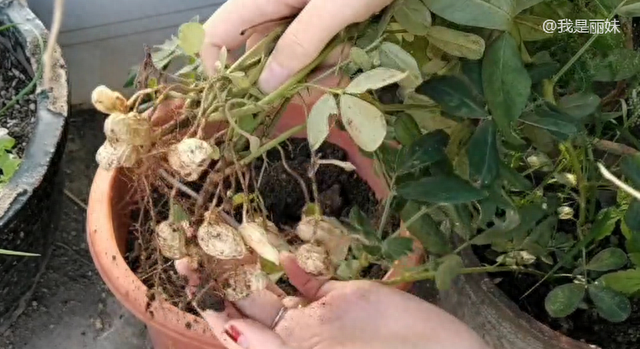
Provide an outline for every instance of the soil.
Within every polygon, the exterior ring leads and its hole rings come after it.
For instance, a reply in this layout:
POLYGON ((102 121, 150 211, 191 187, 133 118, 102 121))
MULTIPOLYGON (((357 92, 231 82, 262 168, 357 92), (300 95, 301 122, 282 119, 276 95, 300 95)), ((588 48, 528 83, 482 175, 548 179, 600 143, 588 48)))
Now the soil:
MULTIPOLYGON (((30 83, 33 77, 33 73, 30 67, 25 66, 28 58, 18 52, 22 50, 22 46, 17 41, 16 36, 12 34, 12 29, 8 29, 0 32, 0 109, 3 108, 30 83)), ((16 155, 22 157, 34 126, 36 117, 36 96, 33 94, 29 94, 23 98, 3 115, 0 115, 0 134, 4 133, 3 129, 8 131, 9 136, 13 137, 16 141, 14 149, 16 155)))
MULTIPOLYGON (((599 316, 591 304, 588 310, 579 309, 565 318, 553 318, 547 312, 544 305, 547 294, 555 287, 568 282, 565 278, 556 281, 548 280, 538 286, 524 299, 520 298, 539 282, 540 278, 534 275, 509 273, 492 273, 491 275, 497 287, 509 297, 523 311, 532 316, 538 321, 567 336, 599 347, 603 349, 626 349, 637 348, 640 340, 640 331, 637 327, 640 323, 640 299, 631 298, 632 310, 630 317, 622 323, 612 323, 599 316)), ((474 248, 474 252, 480 261, 484 263, 493 263, 484 255, 492 250, 486 248, 474 248)), ((575 231, 575 227, 564 227, 558 226, 563 231, 575 231)), ((619 235, 619 239, 624 239, 621 233, 614 232, 614 235, 619 235)))
MULTIPOLYGON (((276 148, 266 153, 267 164, 265 168, 263 157, 253 162, 251 183, 259 183, 258 189, 269 219, 276 224, 290 244, 294 245, 300 241, 291 231, 300 220, 302 210, 306 203, 305 192, 313 199, 312 180, 307 176, 311 155, 306 139, 291 139, 280 146, 285 154, 286 168, 283 162, 281 152, 276 148), (299 182, 300 178, 305 183, 305 191, 299 182), (289 170, 297 174, 298 178, 293 177, 289 170)), ((164 297, 181 310, 197 314, 187 299, 184 290, 187 282, 171 266, 171 261, 153 251, 153 232, 148 228, 141 230, 137 228, 142 227, 149 227, 149 214, 139 211, 133 211, 132 222, 139 222, 132 229, 129 240, 129 252, 126 259, 130 267, 150 290, 156 290, 149 293, 150 300, 154 299, 158 290, 164 297), (163 266, 159 273, 158 266, 163 266)), ((351 209, 357 206, 363 213, 372 218, 372 225, 377 226, 383 209, 369 186, 353 171, 348 171, 336 165, 320 165, 315 175, 318 193, 318 200, 325 215, 346 220, 351 209)), ((347 160, 346 151, 332 144, 324 143, 316 153, 322 159, 347 160)), ((362 278, 380 279, 386 272, 384 267, 373 265, 363 272, 362 278)), ((166 211, 168 200, 163 194, 154 193, 153 202, 158 211, 166 211)), ((391 215, 384 233, 389 234, 399 227, 400 221, 398 215, 391 215)), ((291 295, 298 294, 283 276, 277 283, 285 292, 291 295)), ((237 211, 236 218, 240 220, 241 214, 237 211)), ((191 188, 201 187, 202 183, 191 188)))

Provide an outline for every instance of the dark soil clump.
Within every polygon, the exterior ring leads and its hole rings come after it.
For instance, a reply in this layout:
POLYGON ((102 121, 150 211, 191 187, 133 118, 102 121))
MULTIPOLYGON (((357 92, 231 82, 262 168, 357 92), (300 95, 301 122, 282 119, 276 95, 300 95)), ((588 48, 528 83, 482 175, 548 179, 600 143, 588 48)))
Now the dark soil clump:
MULTIPOLYGON (((580 308, 570 315, 564 318, 553 318, 547 312, 544 305, 546 296, 554 288, 571 280, 566 279, 548 280, 538 286, 522 300, 521 297, 540 281, 539 277, 527 274, 501 273, 493 273, 489 276, 497 282, 496 286, 510 298, 523 311, 554 330, 574 339, 598 346, 603 349, 628 349, 637 348, 640 341, 640 300, 631 298, 632 310, 630 317, 622 323, 612 323, 599 316, 593 306, 586 310, 580 308)), ((481 257, 483 252, 480 248, 473 250, 482 262, 486 259, 481 257)))
MULTIPOLYGON (((22 53, 23 48, 14 32, 14 29, 8 29, 0 32, 0 109, 2 109, 14 99, 23 89, 27 87, 33 78, 33 73, 31 68, 28 64, 29 60, 27 56, 22 53)), ((13 152, 20 157, 23 155, 33 129, 35 123, 36 109, 36 97, 32 94, 27 94, 4 113, 0 115, 0 138, 4 132, 8 131, 8 135, 16 140, 13 152)), ((0 22, 0 27, 4 24, 0 22)))
MULTIPOLYGON (((313 200, 312 179, 308 176, 311 154, 306 139, 291 139, 281 145, 286 163, 285 167, 280 149, 272 149, 266 153, 266 165, 262 157, 252 163, 252 176, 249 186, 251 192, 257 186, 269 219, 277 225, 291 244, 296 244, 297 237, 293 235, 292 230, 301 218, 302 210, 306 203, 305 192, 313 200), (298 178, 292 175, 290 171, 296 173, 298 178), (304 182, 304 191, 300 181, 304 182)), ((150 213, 147 209, 134 211, 131 218, 134 223, 130 231, 127 263, 134 272, 149 289, 150 301, 154 298, 151 294, 158 293, 181 310, 197 315, 195 310, 187 299, 185 294, 186 280, 177 274, 171 261, 158 253, 150 223, 152 221, 150 213)), ((325 215, 340 219, 346 219, 352 208, 357 207, 365 214, 372 219, 372 223, 377 226, 383 209, 369 186, 353 171, 348 171, 339 166, 322 164, 315 173, 318 195, 318 201, 325 215)), ((320 147, 316 153, 322 159, 347 161, 347 156, 344 150, 334 145, 326 143, 320 147)), ((156 222, 166 219, 169 205, 167 196, 155 192, 152 198, 156 222)), ((380 279, 386 272, 385 268, 373 266, 362 273, 363 278, 380 279)), ((289 295, 297 294, 295 288, 283 277, 276 284, 289 295)), ((399 227, 400 218, 392 214, 385 230, 386 235, 399 227)), ((203 183, 188 185, 195 190, 199 190, 203 183)), ((242 217, 240 212, 234 212, 237 219, 242 217)))

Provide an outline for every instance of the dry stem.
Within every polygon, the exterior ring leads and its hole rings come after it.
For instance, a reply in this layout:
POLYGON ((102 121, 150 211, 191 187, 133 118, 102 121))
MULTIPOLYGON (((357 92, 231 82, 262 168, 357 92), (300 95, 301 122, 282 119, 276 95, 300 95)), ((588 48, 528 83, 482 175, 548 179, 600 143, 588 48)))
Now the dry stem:
POLYGON ((44 66, 43 75, 44 87, 47 89, 52 87, 51 77, 53 68, 53 62, 52 60, 55 47, 57 44, 57 38, 60 30, 64 9, 64 4, 65 0, 55 0, 53 12, 53 18, 49 37, 47 43, 46 49, 43 56, 43 62, 44 66))

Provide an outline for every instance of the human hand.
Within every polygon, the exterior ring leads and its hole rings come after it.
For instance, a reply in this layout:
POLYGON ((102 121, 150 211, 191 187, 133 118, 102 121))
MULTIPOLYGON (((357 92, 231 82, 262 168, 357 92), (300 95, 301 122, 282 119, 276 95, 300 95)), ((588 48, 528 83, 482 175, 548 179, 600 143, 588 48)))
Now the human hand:
MULTIPOLYGON (((220 50, 223 46, 230 50, 239 49, 245 42, 249 48, 274 29, 275 23, 289 17, 295 17, 278 42, 258 82, 261 90, 266 93, 272 92, 296 73, 315 59, 333 37, 348 25, 364 21, 390 4, 393 0, 352 0, 348 1, 334 0, 227 0, 210 18, 205 24, 205 41, 200 55, 207 72, 211 75, 215 70, 215 66, 220 50), (244 32, 248 28, 252 29, 244 32)), ((345 51, 343 46, 329 56, 323 66, 335 64, 341 57, 345 51)), ((337 84, 334 80, 324 84, 337 84)))
POLYGON ((370 281, 354 281, 344 282, 323 280, 313 277, 300 268, 292 254, 282 254, 281 262, 291 282, 304 297, 279 297, 266 289, 233 304, 226 303, 226 309, 220 306, 222 302, 198 302, 199 309, 215 335, 228 349, 333 349, 337 348, 354 349, 364 348, 371 349, 410 348, 431 349, 451 348, 464 349, 489 349, 478 336, 457 319, 440 309, 410 294, 370 281))

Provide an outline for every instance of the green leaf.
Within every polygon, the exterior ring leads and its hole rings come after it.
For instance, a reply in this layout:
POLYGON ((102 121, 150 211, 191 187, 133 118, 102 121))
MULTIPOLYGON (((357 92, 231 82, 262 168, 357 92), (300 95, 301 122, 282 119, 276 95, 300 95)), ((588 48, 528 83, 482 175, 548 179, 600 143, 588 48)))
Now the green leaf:
POLYGON ((399 160, 399 167, 398 172, 403 173, 410 172, 417 169, 431 164, 446 157, 445 150, 449 141, 449 135, 445 132, 441 130, 436 130, 422 135, 408 146, 402 150, 399 160))
POLYGON ((609 52, 598 60, 594 60, 592 70, 594 75, 593 78, 594 81, 618 81, 627 79, 637 74, 640 69, 640 54, 633 49, 619 48, 609 52))
POLYGON ((463 80, 456 76, 448 75, 446 76, 439 76, 429 79, 418 86, 415 91, 417 93, 428 97, 440 105, 443 111, 452 115, 460 117, 473 118, 484 118, 489 117, 482 102, 475 95, 468 84, 463 80))
POLYGON ((338 114, 338 108, 334 96, 330 93, 326 93, 314 104, 309 114, 307 122, 307 135, 310 148, 315 151, 319 148, 329 134, 330 130, 329 121, 330 116, 333 115, 338 114))
POLYGON ((560 136, 559 139, 564 140, 573 135, 577 134, 577 129, 573 124, 552 118, 545 117, 541 117, 533 113, 526 113, 521 116, 521 121, 527 124, 531 125, 550 131, 555 131, 551 134, 555 136, 560 136))
POLYGON ((7 134, 3 134, 5 135, 0 135, 0 151, 9 150, 10 150, 14 147, 15 143, 15 139, 11 137, 7 134))
POLYGON ((615 270, 623 267, 627 262, 627 257, 624 251, 618 248, 611 247, 603 250, 594 256, 589 262, 586 266, 586 270, 601 271, 606 271, 615 270))
POLYGON ((509 30, 516 9, 514 0, 458 0, 454 1, 446 0, 423 0, 429 9, 437 15, 449 21, 462 25, 472 26, 500 30, 509 30))
POLYGON ((602 240, 602 239, 611 235, 616 226, 617 221, 620 219, 620 216, 616 214, 616 208, 612 207, 608 208, 600 211, 597 216, 591 228, 592 231, 594 231, 596 241, 602 240))
POLYGON ((551 317, 560 318, 565 317, 573 313, 577 309, 585 294, 585 286, 581 284, 572 283, 566 284, 557 287, 548 293, 545 299, 545 308, 551 317))
POLYGON ((371 70, 372 64, 372 60, 364 49, 355 46, 350 49, 350 57, 353 62, 360 68, 365 71, 371 70))
POLYGON ((10 250, 0 249, 0 255, 20 256, 29 257, 36 257, 41 256, 38 254, 28 253, 24 252, 12 251, 10 250))
POLYGON ((529 8, 534 6, 539 3, 543 1, 544 0, 516 0, 515 3, 515 8, 516 6, 515 13, 517 14, 529 8))
POLYGON ((180 204, 176 202, 175 202, 172 197, 171 202, 171 214, 170 218, 172 222, 177 223, 178 223, 191 220, 188 214, 180 204))
POLYGON ((599 105, 601 100, 598 96, 592 93, 581 92, 564 96, 558 102, 558 107, 564 112, 578 119, 581 119, 594 113, 599 105))
POLYGON ((448 290, 451 286, 452 281, 458 276, 460 272, 464 267, 464 263, 459 255, 452 254, 445 256, 440 259, 441 263, 438 267, 435 276, 435 280, 438 290, 448 290))
POLYGON ((340 98, 340 112, 343 124, 355 143, 362 149, 369 152, 376 150, 380 145, 384 139, 387 131, 387 126, 384 114, 377 108, 373 105, 363 100, 348 94, 343 94, 340 98))
POLYGON ((543 30, 543 24, 549 19, 535 16, 527 15, 519 15, 514 18, 514 22, 517 27, 519 31, 521 40, 524 41, 534 41, 543 40, 552 37, 554 33, 548 33, 543 30))
POLYGON ((449 54, 458 57, 462 57, 474 60, 479 60, 483 56, 485 48, 485 41, 480 36, 473 34, 459 31, 445 27, 439 26, 433 26, 427 29, 426 36, 431 44, 432 44, 449 54))
POLYGON ((633 186, 640 189, 640 154, 635 154, 633 155, 626 155, 621 159, 620 166, 622 173, 626 179, 630 181, 633 186))
POLYGON ((504 33, 490 45, 484 58, 482 72, 483 86, 488 105, 499 129, 504 133, 511 132, 511 123, 519 118, 529 98, 531 91, 531 80, 521 59, 517 44, 508 33, 504 33))
POLYGON ((375 243, 379 242, 380 238, 368 217, 355 205, 350 211, 349 218, 349 223, 367 240, 371 243, 375 243))
POLYGON ((640 253, 636 252, 637 253, 629 253, 628 256, 629 259, 633 265, 637 267, 640 266, 640 253))
POLYGON ((500 159, 497 144, 497 133, 495 123, 491 120, 486 120, 480 124, 470 139, 467 151, 469 166, 469 174, 472 179, 478 182, 482 186, 488 186, 495 180, 499 172, 500 159))
POLYGON ((21 163, 20 159, 14 156, 8 156, 0 165, 0 169, 2 172, 4 177, 8 179, 12 178, 15 173, 18 169, 21 163))
POLYGON ((620 293, 608 288, 594 284, 590 284, 588 288, 589 295, 601 317, 613 323, 621 322, 627 319, 631 313, 631 305, 629 299, 620 293))
POLYGON ((632 295, 640 291, 640 269, 630 269, 606 274, 600 277, 598 281, 600 283, 604 286, 626 295, 632 295))
POLYGON ((358 76, 346 87, 345 92, 353 94, 358 94, 363 93, 369 90, 376 90, 383 87, 397 82, 405 78, 409 73, 383 67, 379 67, 372 70, 364 72, 358 76))
POLYGON ((633 200, 626 211, 623 219, 628 228, 634 233, 640 233, 640 201, 636 200, 633 200))
POLYGON ((630 4, 622 6, 618 9, 617 14, 624 17, 639 17, 640 15, 640 2, 636 3, 630 4))
POLYGON ((391 261, 395 261, 409 254, 413 249, 413 239, 406 237, 390 237, 385 240, 382 245, 383 254, 387 259, 391 261))
POLYGON ((431 13, 424 3, 420 0, 403 0, 400 6, 395 10, 394 15, 395 20, 405 29, 410 33, 416 35, 425 35, 432 22, 431 13))
POLYGON ((419 85, 422 81, 422 75, 419 66, 414 57, 399 46, 390 42, 383 42, 380 46, 379 50, 380 62, 381 66, 401 71, 406 71, 410 75, 398 83, 401 85, 411 89, 419 85))
POLYGON ((396 139, 404 146, 408 146, 418 139, 422 134, 419 127, 412 116, 404 113, 397 117, 394 123, 394 130, 396 139))
POLYGON ((470 202, 484 198, 488 195, 485 191, 475 188, 468 182, 456 175, 450 175, 446 176, 441 176, 427 177, 416 181, 404 183, 397 188, 398 194, 406 199, 420 202, 424 202, 440 204, 453 204, 470 202))
POLYGON ((529 236, 525 240, 524 244, 525 246, 531 243, 534 243, 544 248, 548 247, 551 241, 551 239, 556 230, 556 227, 558 220, 557 216, 549 216, 543 221, 534 228, 529 236))
POLYGON ((523 191, 529 191, 533 189, 533 184, 521 174, 511 167, 506 165, 506 164, 502 162, 499 164, 500 168, 500 175, 503 180, 507 182, 512 189, 523 191))
MULTIPOLYGON (((405 227, 422 245, 425 250, 434 255, 442 255, 451 252, 451 248, 446 236, 440 229, 437 224, 429 214, 422 214, 419 218, 413 219, 412 223, 405 227)), ((413 217, 421 211, 422 207, 423 206, 413 201, 409 201, 401 211, 401 218, 403 222, 407 222, 413 217)))
POLYGON ((196 55, 200 50, 204 41, 205 36, 205 32, 203 26, 199 23, 193 22, 189 22, 181 25, 178 31, 178 44, 186 54, 191 55, 196 55))
POLYGON ((341 280, 350 280, 357 279, 359 276, 362 268, 360 262, 357 260, 346 260, 342 261, 337 269, 336 274, 341 280))
POLYGON ((484 93, 482 83, 482 65, 481 61, 475 60, 463 60, 461 64, 461 68, 464 75, 469 81, 472 86, 479 95, 483 97, 484 93))
POLYGON ((544 63, 536 64, 528 67, 527 70, 533 84, 537 84, 545 79, 551 78, 560 68, 559 63, 555 62, 546 62, 544 63))

